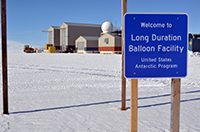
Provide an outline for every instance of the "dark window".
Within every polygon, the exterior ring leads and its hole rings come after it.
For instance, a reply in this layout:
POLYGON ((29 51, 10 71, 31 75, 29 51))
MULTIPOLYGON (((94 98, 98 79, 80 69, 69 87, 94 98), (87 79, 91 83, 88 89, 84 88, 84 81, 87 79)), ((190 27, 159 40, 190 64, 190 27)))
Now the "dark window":
POLYGON ((108 44, 109 43, 109 39, 107 38, 105 38, 104 41, 104 43, 108 44))

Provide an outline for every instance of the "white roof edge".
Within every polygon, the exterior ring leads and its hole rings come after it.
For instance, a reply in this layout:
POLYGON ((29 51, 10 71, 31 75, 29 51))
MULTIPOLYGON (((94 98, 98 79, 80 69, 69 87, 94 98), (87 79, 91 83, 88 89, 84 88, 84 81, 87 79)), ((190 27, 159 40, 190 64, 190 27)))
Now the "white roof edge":
POLYGON ((60 29, 60 26, 49 26, 56 29, 60 29))
POLYGON ((80 36, 78 37, 82 37, 88 40, 98 40, 99 36, 80 36))
POLYGON ((73 26, 82 26, 95 27, 101 27, 101 25, 99 24, 92 24, 78 23, 72 23, 64 22, 65 24, 73 26))
POLYGON ((60 29, 60 26, 50 26, 48 30, 42 30, 42 32, 51 32, 50 28, 52 27, 52 28, 56 29, 60 29))

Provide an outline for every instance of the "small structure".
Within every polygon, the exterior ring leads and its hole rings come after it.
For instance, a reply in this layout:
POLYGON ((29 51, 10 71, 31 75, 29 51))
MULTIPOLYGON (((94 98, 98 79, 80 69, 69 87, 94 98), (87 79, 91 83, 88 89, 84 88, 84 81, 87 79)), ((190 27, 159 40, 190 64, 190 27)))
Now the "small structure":
POLYGON ((103 54, 110 54, 121 53, 121 35, 119 31, 118 32, 114 31, 113 30, 113 26, 111 22, 107 21, 102 24, 101 28, 103 32, 101 35, 101 36, 98 40, 99 44, 99 48, 98 48, 100 53, 103 54))
POLYGON ((191 51, 196 52, 200 52, 200 34, 192 34, 194 35, 190 34, 189 35, 189 42, 188 49, 191 51))
POLYGON ((58 26, 51 26, 48 30, 44 30, 41 32, 48 32, 48 44, 52 44, 53 46, 54 48, 55 46, 58 51, 60 48, 60 27, 58 26))
POLYGON ((77 53, 91 53, 98 52, 98 38, 100 37, 96 36, 81 36, 77 39, 76 40, 76 49, 77 53))
POLYGON ((53 47, 53 44, 45 44, 45 50, 48 50, 49 47, 53 47))
POLYGON ((45 50, 44 48, 43 53, 49 53, 49 48, 54 46, 52 45, 54 44, 45 44, 45 50))
POLYGON ((70 23, 64 22, 60 27, 60 46, 61 46, 63 51, 70 50, 75 50, 75 41, 78 37, 83 36, 100 36, 101 30, 101 25, 93 24, 86 24, 74 23, 70 23))
POLYGON ((56 53, 56 48, 54 47, 49 47, 48 49, 48 53, 56 53))

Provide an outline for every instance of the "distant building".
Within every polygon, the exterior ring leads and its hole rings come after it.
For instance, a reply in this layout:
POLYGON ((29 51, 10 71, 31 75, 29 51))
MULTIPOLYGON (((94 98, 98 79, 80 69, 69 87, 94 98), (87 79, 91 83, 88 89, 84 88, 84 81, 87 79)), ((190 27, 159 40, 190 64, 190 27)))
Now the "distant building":
POLYGON ((60 27, 58 26, 49 26, 51 27, 47 30, 41 32, 48 32, 48 44, 52 44, 54 48, 55 47, 57 48, 55 49, 60 49, 60 27))
POLYGON ((108 22, 104 22, 101 27, 102 31, 103 31, 100 38, 98 40, 99 44, 98 49, 101 54, 107 53, 111 53, 113 54, 117 53, 121 53, 121 36, 120 31, 113 31, 113 26, 111 22, 107 21, 108 22))
POLYGON ((100 36, 101 32, 101 25, 91 24, 86 24, 74 23, 70 23, 64 22, 60 27, 60 45, 62 48, 62 50, 68 50, 66 49, 70 50, 69 49, 75 50, 75 41, 78 37, 83 36, 100 36))
POLYGON ((200 34, 189 34, 188 37, 189 35, 189 39, 188 48, 189 50, 195 52, 200 52, 200 34))
POLYGON ((101 54, 109 53, 113 54, 117 53, 121 53, 121 37, 110 35, 112 34, 103 34, 99 39, 99 47, 98 49, 101 54))
POLYGON ((68 52, 69 51, 70 53, 70 51, 74 52, 75 50, 80 53, 96 52, 105 53, 113 53, 113 54, 117 53, 121 53, 121 31, 115 30, 117 31, 113 31, 113 26, 111 22, 107 21, 102 24, 103 25, 91 24, 71 23, 64 22, 60 27, 58 26, 52 26, 47 30, 42 32, 48 32, 48 44, 52 44, 57 49, 68 52))
POLYGON ((76 40, 76 49, 77 53, 91 53, 98 52, 98 40, 99 36, 81 36, 77 39, 76 40))

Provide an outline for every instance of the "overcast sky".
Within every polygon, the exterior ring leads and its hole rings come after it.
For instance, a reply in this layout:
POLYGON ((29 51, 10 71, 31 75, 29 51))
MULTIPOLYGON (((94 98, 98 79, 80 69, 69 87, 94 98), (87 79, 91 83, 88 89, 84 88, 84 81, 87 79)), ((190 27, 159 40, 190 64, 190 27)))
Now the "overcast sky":
MULTIPOLYGON (((64 22, 86 23, 93 24, 101 24, 108 20, 112 22, 116 27, 121 27, 122 19, 121 0, 7 0, 7 17, 8 39, 14 41, 19 42, 25 44, 44 46, 48 41, 47 37, 47 33, 41 31, 46 30, 51 26, 60 26, 64 22)), ((200 0, 127 0, 127 12, 134 12, 141 13, 145 12, 152 13, 187 13, 189 16, 189 32, 194 33, 200 33, 200 10, 199 6, 200 4, 200 0)))

